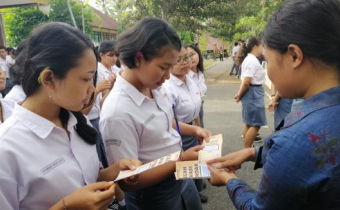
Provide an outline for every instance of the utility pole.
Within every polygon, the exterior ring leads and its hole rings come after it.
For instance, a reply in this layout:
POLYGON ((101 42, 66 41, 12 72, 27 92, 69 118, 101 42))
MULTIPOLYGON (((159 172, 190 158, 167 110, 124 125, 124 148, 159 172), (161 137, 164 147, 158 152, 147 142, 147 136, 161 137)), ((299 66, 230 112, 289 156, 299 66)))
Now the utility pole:
POLYGON ((70 2, 70 0, 67 0, 68 6, 68 7, 70 14, 74 27, 78 29, 77 25, 76 24, 76 23, 72 10, 70 2))

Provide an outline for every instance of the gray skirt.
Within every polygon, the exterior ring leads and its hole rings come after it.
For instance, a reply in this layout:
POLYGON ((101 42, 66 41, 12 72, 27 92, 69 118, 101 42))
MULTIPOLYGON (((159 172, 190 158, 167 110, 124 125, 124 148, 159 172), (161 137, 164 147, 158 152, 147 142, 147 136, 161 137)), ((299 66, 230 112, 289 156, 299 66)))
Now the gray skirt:
POLYGON ((249 87, 246 93, 242 96, 241 100, 242 104, 242 115, 243 121, 246 125, 250 126, 257 127, 263 126, 267 124, 266 116, 265 112, 264 93, 265 95, 264 88, 261 86, 249 86, 249 87))

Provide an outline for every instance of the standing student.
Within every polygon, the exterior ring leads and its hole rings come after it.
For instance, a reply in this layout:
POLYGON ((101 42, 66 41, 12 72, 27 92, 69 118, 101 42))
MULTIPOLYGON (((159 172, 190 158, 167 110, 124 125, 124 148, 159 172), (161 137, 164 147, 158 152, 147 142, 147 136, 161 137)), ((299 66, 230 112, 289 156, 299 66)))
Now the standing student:
MULTIPOLYGON (((115 162, 123 157, 130 157, 137 158, 146 163, 167 155, 181 150, 181 138, 177 131, 173 128, 174 116, 168 95, 162 85, 170 76, 170 70, 177 62, 179 52, 181 48, 181 43, 177 34, 167 22, 156 18, 146 18, 120 36, 118 40, 117 48, 122 66, 122 73, 117 75, 117 79, 114 87, 104 102, 101 114, 100 126, 109 163, 115 162)), ((130 185, 120 182, 120 186, 126 193, 126 199, 127 209, 146 209, 159 210, 186 209, 181 197, 182 181, 176 181, 174 174, 175 170, 175 162, 170 162, 147 171, 140 175, 138 184, 130 185)), ((200 127, 189 125, 179 122, 180 132, 185 135, 201 138, 207 138, 209 133, 200 127)), ((197 146, 182 153, 182 160, 197 160, 198 152, 203 146, 197 146)), ((194 196, 199 200, 197 190, 194 196)))
POLYGON ((234 43, 234 48, 233 46, 232 53, 233 65, 231 70, 229 74, 230 76, 233 75, 234 75, 233 72, 235 68, 236 73, 234 74, 238 75, 238 73, 239 65, 236 65, 236 61, 235 61, 237 53, 240 47, 240 44, 238 44, 242 41, 238 40, 240 41, 234 43))
POLYGON ((12 86, 10 78, 10 74, 9 70, 10 68, 14 63, 14 61, 10 55, 8 55, 7 50, 8 49, 4 46, 0 46, 0 66, 5 70, 6 74, 6 85, 5 92, 6 94, 11 90, 12 86))
POLYGON ((262 85, 265 81, 265 77, 266 73, 260 64, 256 56, 262 53, 263 48, 261 42, 257 38, 253 37, 248 39, 248 41, 241 47, 238 58, 238 63, 242 64, 242 73, 241 78, 242 82, 239 90, 234 98, 237 103, 241 100, 242 104, 243 132, 244 142, 244 147, 247 148, 252 146, 257 134, 261 127, 267 124, 265 112, 264 95, 264 89, 262 85))
MULTIPOLYGON (((164 87, 166 88, 169 98, 171 104, 173 104, 177 117, 179 121, 191 125, 195 124, 201 126, 199 114, 202 105, 200 91, 198 87, 188 74, 190 71, 192 57, 186 48, 182 46, 177 62, 171 70, 170 79, 165 82, 164 87)), ((188 136, 181 134, 182 141, 182 145, 183 151, 198 145, 203 143, 199 142, 197 138, 192 136, 188 136)), ((199 180, 195 180, 195 185, 199 193, 202 189, 203 185, 202 179, 197 179, 199 180)), ((184 185, 183 196, 190 204, 191 201, 187 197, 191 190, 186 190, 186 185, 184 185)), ((207 201, 207 197, 201 194, 200 195, 201 202, 206 203, 207 201)))
POLYGON ((52 22, 39 27, 31 33, 27 43, 26 60, 23 67, 24 71, 22 85, 27 97, 23 104, 16 104, 11 117, 6 120, 0 127, 0 198, 1 208, 8 210, 16 209, 106 209, 114 194, 114 182, 108 182, 116 178, 120 169, 133 168, 141 163, 136 160, 128 159, 120 161, 106 169, 100 170, 100 163, 97 156, 95 146, 97 138, 97 131, 88 124, 86 119, 80 111, 83 107, 88 105, 93 98, 94 85, 93 81, 96 77, 96 71, 97 61, 92 43, 82 32, 66 24, 52 22))
POLYGON ((188 51, 191 58, 191 65, 190 70, 188 74, 197 86, 199 90, 201 98, 201 106, 199 114, 200 120, 200 125, 203 129, 204 127, 204 118, 203 120, 204 112, 203 107, 206 94, 207 90, 207 86, 205 83, 204 71, 203 58, 202 54, 200 50, 196 44, 192 44, 194 45, 187 45, 186 48, 188 51))
POLYGON ((22 85, 22 80, 24 72, 24 68, 21 67, 24 66, 24 62, 26 61, 26 54, 27 47, 26 49, 27 40, 23 40, 18 46, 16 51, 15 52, 15 63, 16 65, 11 66, 9 71, 10 73, 11 81, 12 85, 14 85, 12 89, 6 94, 5 99, 10 100, 17 102, 21 102, 25 100, 26 96, 26 95, 23 90, 22 85))
MULTIPOLYGON (((0 125, 11 116, 12 112, 15 102, 10 100, 5 100, 7 99, 0 98, 0 125)), ((0 91, 4 90, 6 85, 6 73, 0 66, 0 91)))
POLYGON ((273 209, 277 210, 296 209, 320 209, 324 210, 339 209, 340 205, 340 117, 340 54, 340 2, 336 0, 295 0, 287 3, 274 14, 268 22, 264 32, 264 40, 266 51, 265 55, 268 62, 268 75, 282 97, 291 99, 298 98, 305 98, 298 106, 293 107, 293 111, 285 119, 283 127, 267 138, 264 146, 258 149, 250 148, 235 152, 210 162, 227 170, 217 170, 211 167, 212 177, 211 182, 215 185, 226 185, 229 195, 237 209, 273 209), (237 178, 234 172, 244 161, 256 159, 255 168, 262 167, 263 173, 259 187, 256 191, 243 181, 237 178))

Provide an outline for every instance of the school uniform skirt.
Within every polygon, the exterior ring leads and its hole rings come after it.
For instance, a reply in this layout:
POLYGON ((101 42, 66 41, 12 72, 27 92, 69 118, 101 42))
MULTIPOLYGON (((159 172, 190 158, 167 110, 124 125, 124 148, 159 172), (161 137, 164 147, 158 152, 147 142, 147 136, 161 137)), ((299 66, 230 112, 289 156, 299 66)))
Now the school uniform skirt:
POLYGON ((125 195, 126 205, 128 210, 172 210, 176 209, 180 210, 185 209, 181 197, 181 193, 182 185, 183 181, 179 180, 176 180, 174 174, 172 176, 153 186, 140 190, 136 192, 126 192, 125 195))
POLYGON ((264 89, 262 85, 250 85, 246 93, 242 96, 241 100, 242 104, 242 115, 243 121, 246 125, 250 126, 257 127, 263 126, 267 124, 265 112, 264 93, 265 95, 264 89))
POLYGON ((291 99, 287 99, 281 98, 277 107, 275 110, 274 115, 274 125, 276 129, 277 127, 280 123, 291 111, 292 106, 293 102, 293 100, 291 99))

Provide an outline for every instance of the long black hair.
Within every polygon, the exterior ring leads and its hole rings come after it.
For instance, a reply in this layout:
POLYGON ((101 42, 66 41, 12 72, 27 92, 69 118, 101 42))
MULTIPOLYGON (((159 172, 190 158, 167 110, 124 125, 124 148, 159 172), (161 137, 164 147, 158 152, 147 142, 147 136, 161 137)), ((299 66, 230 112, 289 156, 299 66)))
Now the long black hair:
POLYGON ((136 56, 138 52, 141 52, 145 60, 148 61, 152 60, 153 58, 162 56, 163 51, 164 47, 170 47, 180 51, 181 47, 181 42, 176 32, 168 23, 163 20, 156 18, 146 18, 137 23, 137 25, 124 33, 118 38, 117 50, 120 55, 119 57, 121 62, 131 69, 136 68, 136 56))
POLYGON ((281 53, 285 53, 291 43, 299 46, 305 57, 318 59, 330 65, 336 65, 340 71, 340 0, 295 0, 287 3, 276 12, 269 20, 264 31, 264 43, 271 48, 276 50, 281 53))
POLYGON ((203 73, 204 71, 203 57, 201 51, 198 47, 197 44, 192 44, 188 45, 185 45, 186 50, 187 48, 191 48, 197 53, 199 57, 199 61, 197 65, 197 69, 203 73))
POLYGON ((261 44, 261 40, 258 38, 254 37, 250 37, 246 42, 242 44, 242 45, 238 51, 236 55, 236 59, 235 60, 237 65, 241 65, 248 54, 249 53, 252 51, 255 46, 259 46, 261 44))
MULTIPOLYGON (((87 49, 93 49, 94 54, 96 55, 93 45, 89 38, 80 31, 65 23, 51 22, 50 23, 44 24, 35 29, 28 38, 24 52, 26 53, 24 62, 17 63, 14 65, 23 65, 17 68, 22 68, 23 72, 22 86, 25 93, 28 97, 36 93, 41 85, 38 81, 41 72, 47 67, 51 70, 56 78, 61 79, 65 78, 69 70, 76 66, 79 60, 87 49)), ((73 112, 74 116, 76 117, 78 122, 75 127, 78 134, 85 142, 92 145, 96 143, 97 135, 97 131, 92 127, 88 125, 85 116, 80 112, 73 112)), ((69 118, 69 112, 62 107, 60 113, 60 119, 65 126, 69 118)), ((90 105, 93 102, 94 98, 92 94, 90 105)), ((95 74, 94 82, 95 81, 97 74, 95 74)))

